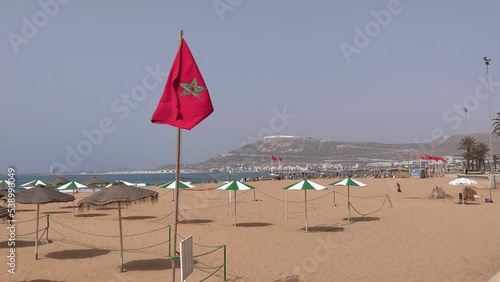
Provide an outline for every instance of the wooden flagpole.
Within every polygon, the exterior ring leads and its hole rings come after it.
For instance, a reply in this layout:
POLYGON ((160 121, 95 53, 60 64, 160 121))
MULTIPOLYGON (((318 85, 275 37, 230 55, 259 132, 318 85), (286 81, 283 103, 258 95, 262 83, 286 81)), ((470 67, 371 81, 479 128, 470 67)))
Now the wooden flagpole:
MULTIPOLYGON (((174 220, 172 244, 173 250, 173 258, 171 260, 172 278, 172 282, 176 282, 175 275, 176 274, 175 267, 177 258, 177 231, 178 221, 179 199, 179 187, 180 173, 181 137, 181 129, 177 127, 177 150, 176 169, 175 190, 174 188, 175 197, 175 201, 174 220)), ((181 45, 183 37, 183 30, 179 30, 179 45, 181 45)))

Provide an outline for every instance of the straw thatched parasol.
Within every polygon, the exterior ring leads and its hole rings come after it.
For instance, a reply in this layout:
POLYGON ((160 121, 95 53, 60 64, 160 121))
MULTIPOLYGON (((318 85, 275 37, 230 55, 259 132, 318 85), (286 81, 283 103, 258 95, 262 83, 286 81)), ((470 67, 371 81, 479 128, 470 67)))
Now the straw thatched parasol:
POLYGON ((96 177, 92 177, 84 182, 83 184, 91 186, 103 185, 110 183, 110 182, 96 177))
POLYGON ((61 177, 59 177, 55 178, 55 179, 51 181, 51 183, 57 186, 66 184, 70 182, 70 181, 61 177))
POLYGON ((120 240, 120 271, 123 272, 123 236, 122 231, 121 210, 122 206, 126 207, 134 203, 149 202, 156 202, 158 198, 158 192, 150 190, 127 185, 120 183, 114 183, 113 185, 79 201, 78 206, 80 210, 86 210, 97 207, 117 207, 118 209, 120 240))
POLYGON ((31 189, 24 190, 20 192, 16 193, 16 203, 27 204, 37 204, 37 218, 36 229, 35 252, 35 259, 38 259, 38 241, 39 219, 39 208, 40 204, 43 204, 59 202, 69 202, 74 200, 75 198, 71 195, 47 188, 42 185, 37 185, 31 189))

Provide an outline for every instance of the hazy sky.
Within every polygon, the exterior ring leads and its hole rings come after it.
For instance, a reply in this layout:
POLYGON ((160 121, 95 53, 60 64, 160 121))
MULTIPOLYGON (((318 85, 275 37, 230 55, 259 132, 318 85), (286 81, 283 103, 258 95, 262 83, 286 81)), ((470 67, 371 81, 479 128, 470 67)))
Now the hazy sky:
POLYGON ((19 173, 47 172, 50 165, 65 166, 73 171, 111 169, 123 166, 133 169, 151 169, 163 164, 175 164, 176 129, 169 126, 153 124, 149 121, 162 93, 166 77, 178 48, 178 29, 185 29, 185 37, 207 84, 216 111, 191 131, 183 131, 182 162, 187 163, 202 161, 268 135, 298 135, 338 141, 369 141, 395 143, 412 143, 454 134, 488 132, 488 102, 486 93, 486 67, 481 56, 485 54, 493 58, 490 69, 492 80, 491 110, 493 118, 500 109, 498 95, 500 87, 500 3, 496 1, 418 1, 402 0, 330 1, 263 1, 235 0, 131 1, 119 0, 99 1, 42 0, 38 1, 0 1, 0 60, 1 126, 0 168, 6 172, 8 167, 15 166, 19 173), (467 118, 463 118, 464 106, 468 108, 467 118))

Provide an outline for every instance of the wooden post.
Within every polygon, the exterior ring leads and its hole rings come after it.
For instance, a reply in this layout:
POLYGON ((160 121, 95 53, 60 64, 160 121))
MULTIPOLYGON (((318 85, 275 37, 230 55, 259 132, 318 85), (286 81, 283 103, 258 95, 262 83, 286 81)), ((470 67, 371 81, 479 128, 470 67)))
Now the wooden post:
POLYGON ((123 234, 122 229, 121 210, 121 202, 118 202, 118 207, 119 223, 120 241, 120 272, 124 272, 123 265, 123 234))
POLYGON ((38 257, 38 243, 39 237, 38 239, 39 227, 39 208, 40 204, 37 204, 37 213, 36 230, 35 247, 35 258, 37 261, 38 257))
MULTIPOLYGON (((176 248, 177 250, 177 233, 178 221, 179 199, 179 190, 180 170, 181 148, 181 129, 177 127, 177 148, 176 171, 176 177, 175 181, 176 181, 174 193, 175 193, 175 203, 174 218, 173 240, 173 255, 171 258, 172 282, 176 282, 175 275, 176 274, 175 270, 177 253, 176 248)), ((179 30, 179 45, 183 44, 182 43, 183 37, 183 30, 179 30)))

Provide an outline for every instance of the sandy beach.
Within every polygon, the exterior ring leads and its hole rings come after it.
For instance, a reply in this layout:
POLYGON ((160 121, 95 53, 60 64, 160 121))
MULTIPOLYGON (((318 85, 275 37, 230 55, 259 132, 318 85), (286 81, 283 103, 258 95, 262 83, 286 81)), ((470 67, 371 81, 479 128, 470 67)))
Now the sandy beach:
MULTIPOLYGON (((489 205, 484 200, 490 196, 485 182, 475 185, 480 198, 466 205, 457 204, 462 187, 447 184, 456 174, 443 177, 424 179, 379 179, 357 178, 369 187, 351 187, 351 202, 356 210, 364 214, 376 211, 364 217, 352 210, 353 222, 347 225, 347 187, 335 187, 327 185, 339 179, 314 179, 317 183, 327 186, 327 191, 308 191, 308 234, 304 230, 304 191, 288 191, 288 220, 285 220, 285 192, 282 188, 294 182, 290 180, 248 182, 257 188, 254 201, 254 192, 238 192, 237 201, 238 228, 233 226, 233 205, 227 206, 227 192, 213 189, 217 184, 200 184, 192 191, 181 191, 179 235, 193 235, 195 243, 212 246, 227 245, 227 281, 487 281, 500 270, 500 220, 500 199, 489 205), (440 186, 454 198, 440 200, 428 199, 434 186, 440 186), (396 182, 401 184, 402 193, 397 193, 396 182)), ((172 223, 174 206, 170 189, 157 189, 160 193, 159 202, 135 205, 122 211, 124 235, 143 234, 124 238, 124 249, 135 249, 124 253, 125 273, 118 272, 120 256, 119 251, 101 250, 90 247, 119 249, 117 210, 113 209, 94 210, 72 214, 71 203, 41 205, 41 215, 50 214, 49 244, 39 245, 39 260, 34 260, 34 235, 16 237, 16 275, 8 274, 7 258, 8 252, 6 228, 2 228, 0 244, 4 261, 0 275, 0 281, 168 281, 171 274, 167 243, 168 233, 166 226, 172 223), (141 249, 156 244, 161 245, 141 249)), ((30 233, 35 230, 35 221, 21 222, 36 218, 36 206, 18 204, 16 234, 30 233)), ((223 265, 223 249, 219 249, 210 254, 195 258, 195 264, 209 272, 213 272, 208 268, 223 265)), ((187 281, 198 281, 209 275, 198 268, 187 281)), ((222 269, 205 281, 223 281, 222 269)), ((215 249, 195 246, 195 255, 215 249)), ((90 194, 78 192, 76 202, 90 194)), ((493 192, 493 199, 499 199, 500 193, 497 188, 493 192)), ((40 221, 41 228, 47 226, 45 218, 40 221)))

